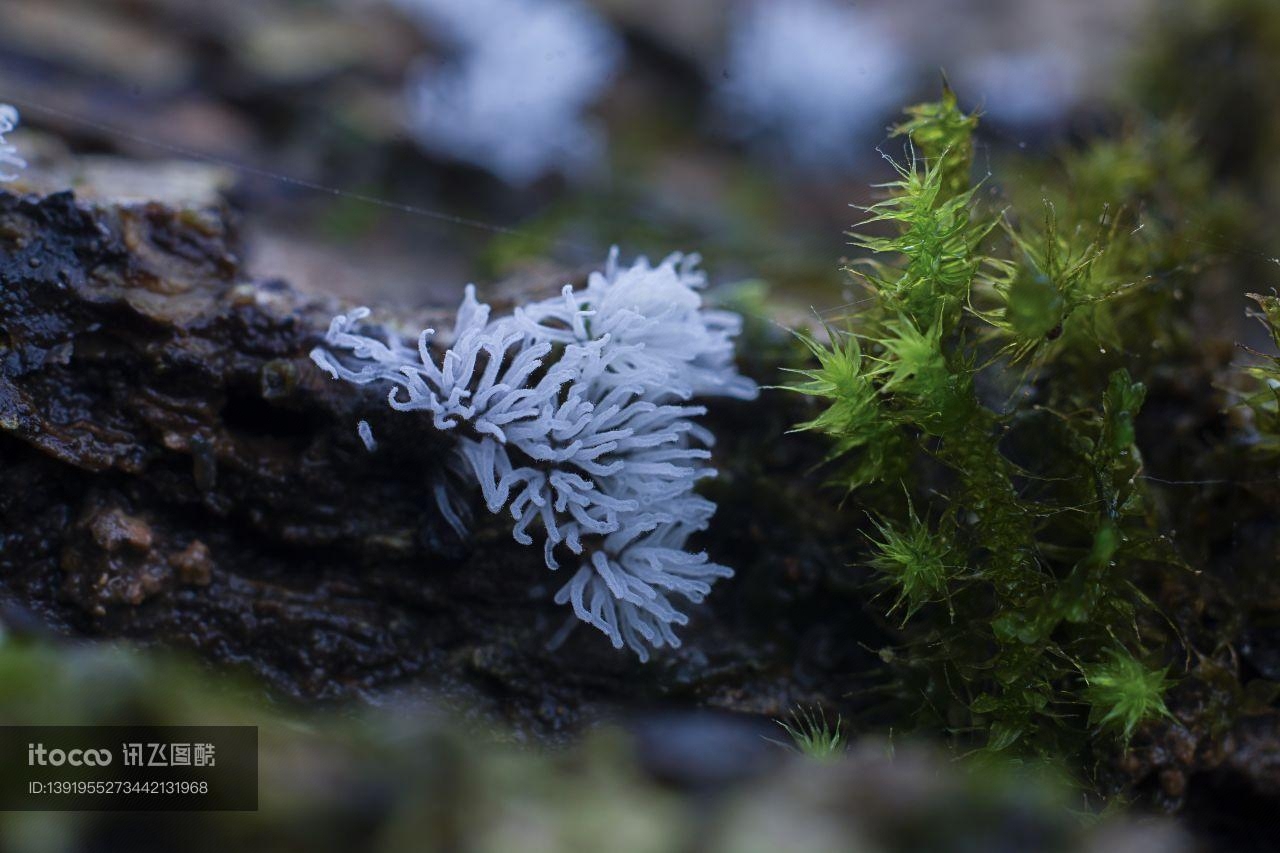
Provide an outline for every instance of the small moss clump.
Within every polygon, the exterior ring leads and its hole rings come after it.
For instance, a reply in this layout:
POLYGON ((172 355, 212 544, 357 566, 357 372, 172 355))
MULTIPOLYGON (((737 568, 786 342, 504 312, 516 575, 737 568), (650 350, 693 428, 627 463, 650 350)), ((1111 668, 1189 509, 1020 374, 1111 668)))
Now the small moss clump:
POLYGON ((1088 667, 1083 674, 1086 685, 1083 695, 1091 707, 1090 722, 1123 737, 1126 742, 1131 738, 1135 729, 1142 721, 1158 716, 1170 716, 1163 697, 1168 687, 1167 669, 1151 669, 1122 650, 1111 650, 1108 659, 1088 667))
POLYGON ((848 747, 848 737, 843 727, 843 721, 838 716, 834 724, 829 723, 822 711, 818 709, 799 707, 793 711, 788 719, 776 721, 778 725, 785 731, 795 749, 808 758, 823 761, 835 759, 844 755, 848 747))

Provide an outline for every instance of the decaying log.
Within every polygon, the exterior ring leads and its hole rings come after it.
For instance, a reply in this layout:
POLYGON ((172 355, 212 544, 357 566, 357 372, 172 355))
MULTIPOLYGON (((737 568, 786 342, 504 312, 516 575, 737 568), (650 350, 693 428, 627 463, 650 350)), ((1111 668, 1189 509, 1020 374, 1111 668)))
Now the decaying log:
MULTIPOLYGON (((70 635, 121 637, 195 650, 205 658, 244 666, 287 696, 334 699, 418 685, 479 696, 534 729, 557 729, 597 704, 680 696, 743 710, 782 714, 797 696, 790 667, 842 663, 821 635, 799 653, 767 638, 744 642, 742 603, 765 601, 768 627, 786 610, 773 592, 762 595, 760 578, 744 578, 713 607, 698 611, 684 648, 645 668, 586 628, 555 651, 547 647, 570 613, 549 600, 561 581, 543 567, 540 554, 512 543, 507 521, 478 518, 474 534, 463 541, 437 516, 429 491, 449 448, 419 417, 390 411, 375 392, 331 381, 306 358, 337 306, 277 281, 246 281, 232 219, 222 207, 78 201, 71 193, 25 196, 0 193, 0 428, 1 583, 10 626, 37 625, 70 635), (354 431, 360 418, 371 421, 380 450, 367 453, 354 431)), ((817 562, 803 556, 810 546, 789 536, 786 553, 772 560, 776 582, 812 591, 817 562)), ((728 547, 756 553, 763 533, 741 514, 751 499, 740 497, 722 509, 728 547)), ((838 679, 826 688, 849 692, 838 679)))

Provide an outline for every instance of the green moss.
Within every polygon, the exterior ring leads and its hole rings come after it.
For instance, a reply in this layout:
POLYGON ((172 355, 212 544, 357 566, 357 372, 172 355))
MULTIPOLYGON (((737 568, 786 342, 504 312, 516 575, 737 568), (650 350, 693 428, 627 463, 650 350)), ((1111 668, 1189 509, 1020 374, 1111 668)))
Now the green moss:
POLYGON ((844 462, 841 480, 849 489, 889 479, 898 469, 902 455, 899 451, 898 428, 891 414, 882 407, 875 385, 856 336, 831 332, 831 344, 823 345, 808 337, 800 338, 819 362, 816 368, 790 370, 808 379, 788 387, 792 390, 819 399, 826 405, 818 416, 797 426, 796 430, 820 432, 832 440, 832 448, 827 461, 843 458, 844 462))
MULTIPOLYGON (((1163 711, 1164 672, 1137 664, 1163 637, 1160 617, 1137 585, 1145 569, 1177 570, 1180 564, 1160 532, 1140 480, 1134 420, 1145 398, 1145 384, 1129 374, 1120 317, 1162 306, 1160 293, 1140 285, 1139 270, 1167 247, 1136 245, 1126 236, 1134 224, 1117 213, 1087 216, 1069 202, 1042 204, 1040 224, 1027 225, 1012 210, 987 211, 969 179, 976 116, 962 114, 948 89, 940 102, 912 107, 901 129, 924 157, 898 168, 884 200, 872 206, 853 243, 873 255, 849 268, 869 296, 825 341, 804 339, 817 361, 791 389, 817 399, 823 408, 801 427, 828 435, 843 485, 856 490, 876 482, 901 483, 907 500, 874 517, 863 564, 894 594, 884 613, 902 616, 896 682, 903 695, 919 696, 918 725, 950 733, 959 746, 989 754, 1066 760, 1083 769, 1090 738, 1119 729, 1127 738, 1139 724, 1163 711)), ((1132 172, 1129 158, 1083 157, 1091 165, 1086 205, 1100 192, 1140 193, 1149 176, 1132 172)))
POLYGON ((965 113, 959 106, 957 96, 944 78, 943 95, 939 101, 922 103, 908 107, 905 111, 909 119, 894 128, 893 136, 907 136, 925 160, 938 163, 943 190, 949 198, 961 195, 969 190, 969 175, 974 155, 973 132, 978 124, 978 115, 965 113))
POLYGON ((1160 716, 1170 716, 1163 697, 1169 685, 1166 675, 1167 669, 1149 669, 1123 649, 1112 649, 1106 659, 1085 668, 1083 674, 1086 685, 1081 695, 1090 706, 1090 721, 1101 729, 1120 736, 1127 742, 1140 722, 1160 716))
POLYGON ((828 761, 840 758, 848 749, 848 737, 843 728, 842 720, 838 716, 834 724, 829 723, 821 710, 809 708, 799 707, 793 711, 788 719, 776 721, 789 737, 794 748, 806 757, 820 761, 828 761))
POLYGON ((873 552, 867 564, 881 574, 899 594, 889 613, 900 609, 905 603, 905 619, 910 619, 924 604, 948 598, 950 584, 956 572, 951 544, 947 537, 930 529, 929 525, 917 517, 913 507, 909 506, 907 522, 899 527, 890 522, 874 521, 878 535, 868 537, 873 552))
POLYGON ((890 193, 884 201, 863 209, 869 216, 858 227, 886 225, 894 229, 889 235, 856 230, 850 234, 854 245, 877 255, 892 255, 904 260, 900 265, 888 265, 872 260, 849 271, 868 285, 883 306, 926 326, 939 317, 948 331, 957 323, 978 266, 977 247, 995 224, 972 221, 973 189, 954 194, 947 185, 951 160, 946 157, 903 165, 894 164, 900 178, 879 188, 890 193))
POLYGON ((1073 235, 1061 232, 1054 205, 1046 203, 1042 228, 1016 227, 1006 224, 1007 237, 1018 254, 1010 261, 994 260, 987 265, 988 274, 978 284, 979 293, 996 306, 981 315, 992 328, 992 335, 1003 342, 1014 359, 1037 355, 1048 359, 1070 347, 1080 337, 1097 346, 1117 346, 1114 323, 1102 304, 1118 295, 1130 284, 1104 263, 1114 230, 1099 225, 1091 234, 1079 228, 1073 235))

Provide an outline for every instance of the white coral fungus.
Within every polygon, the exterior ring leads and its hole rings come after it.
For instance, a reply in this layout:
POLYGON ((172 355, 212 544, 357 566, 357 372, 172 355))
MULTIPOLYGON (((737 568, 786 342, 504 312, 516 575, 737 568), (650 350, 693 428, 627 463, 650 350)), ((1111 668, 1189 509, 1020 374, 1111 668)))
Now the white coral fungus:
POLYGON ((17 175, 3 171, 3 167, 8 166, 20 169, 26 166, 25 161, 18 156, 16 149, 5 141, 5 135, 13 131, 18 123, 18 113, 13 107, 6 104, 0 104, 0 181, 12 181, 17 175))
POLYGON ((417 19, 431 35, 443 37, 455 50, 455 60, 438 67, 425 64, 412 75, 407 90, 409 123, 416 138, 426 148, 491 171, 512 185, 525 185, 554 170, 572 174, 595 167, 600 162, 604 135, 582 115, 608 84, 622 54, 621 40, 588 6, 578 0, 395 0, 398 6, 417 19))
MULTIPOLYGON (((619 267, 615 248, 604 270, 592 273, 582 291, 566 284, 560 296, 518 308, 512 316, 492 319, 469 285, 457 317, 452 344, 439 358, 431 346, 433 330, 423 331, 414 349, 393 338, 384 342, 356 330, 367 309, 336 317, 312 359, 332 376, 359 384, 390 382, 389 403, 394 410, 429 412, 435 429, 457 431, 458 451, 492 513, 508 510, 515 521, 512 535, 524 545, 542 537, 547 567, 557 570, 564 551, 575 556, 576 570, 554 597, 558 604, 570 603, 577 617, 604 632, 618 649, 625 644, 647 661, 650 648, 680 645, 672 627, 688 622, 672 598, 700 603, 716 579, 731 576, 733 571, 685 548, 690 535, 706 527, 716 506, 693 491, 698 480, 716 474, 707 463, 713 435, 693 420, 706 409, 687 403, 693 397, 724 396, 750 400, 759 392, 755 383, 735 372, 733 339, 741 327, 736 313, 704 309, 699 291, 706 283, 695 256, 672 255, 654 267, 642 258, 630 267, 619 267)), ((436 488, 442 513, 460 527, 448 495, 436 488)))

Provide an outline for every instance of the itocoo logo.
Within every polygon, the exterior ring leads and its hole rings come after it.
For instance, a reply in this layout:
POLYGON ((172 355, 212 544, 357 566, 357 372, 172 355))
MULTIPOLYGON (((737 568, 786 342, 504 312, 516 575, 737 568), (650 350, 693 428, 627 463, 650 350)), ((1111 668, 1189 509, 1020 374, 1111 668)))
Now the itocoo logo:
POLYGON ((113 759, 109 749, 73 749, 66 751, 58 748, 47 750, 43 743, 28 743, 28 766, 55 766, 107 766, 113 759))

